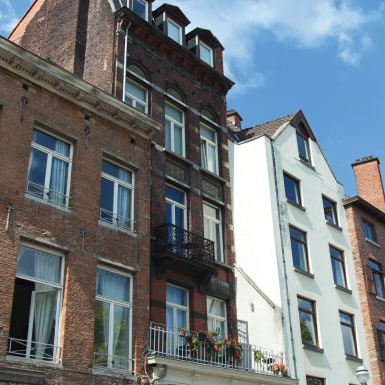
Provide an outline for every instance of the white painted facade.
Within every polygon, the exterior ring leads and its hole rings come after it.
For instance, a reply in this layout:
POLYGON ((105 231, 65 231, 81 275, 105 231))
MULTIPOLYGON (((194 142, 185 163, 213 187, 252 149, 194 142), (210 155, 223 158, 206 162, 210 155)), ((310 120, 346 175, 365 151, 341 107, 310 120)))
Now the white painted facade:
POLYGON ((347 358, 345 354, 339 315, 340 310, 353 316, 357 346, 357 356, 363 360, 363 365, 370 370, 348 234, 342 201, 344 197, 343 187, 336 180, 316 141, 309 138, 311 166, 299 158, 295 127, 291 125, 289 121, 282 125, 270 139, 265 135, 250 139, 239 144, 229 141, 229 151, 231 170, 234 234, 237 266, 246 271, 248 276, 275 305, 275 309, 258 293, 251 287, 236 268, 237 286, 237 304, 238 318, 249 322, 249 343, 284 352, 289 374, 292 378, 298 378, 300 385, 306 385, 306 376, 325 379, 325 385, 338 385, 359 384, 354 374, 360 362, 352 357, 347 358), (297 296, 314 301, 318 340, 317 350, 302 346, 297 296), (309 265, 308 274, 294 268, 291 247, 289 225, 299 229, 306 234, 309 265), (348 290, 342 290, 334 284, 329 245, 343 251, 348 290), (286 200, 283 172, 299 180, 302 208, 286 200), (338 226, 333 226, 325 221, 322 196, 336 202, 338 226), (251 303, 255 304, 254 313, 251 309, 251 303), (276 312, 281 312, 280 318, 276 312))

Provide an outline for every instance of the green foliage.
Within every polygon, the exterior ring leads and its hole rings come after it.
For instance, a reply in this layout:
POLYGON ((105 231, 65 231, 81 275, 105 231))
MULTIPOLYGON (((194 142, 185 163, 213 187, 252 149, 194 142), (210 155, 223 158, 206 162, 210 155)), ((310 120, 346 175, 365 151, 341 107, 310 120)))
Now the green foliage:
POLYGON ((261 360, 265 360, 265 357, 261 350, 258 350, 254 351, 254 360, 256 363, 261 362, 263 361, 261 360))
POLYGON ((307 326, 306 320, 304 318, 300 320, 300 326, 302 343, 307 344, 314 345, 314 342, 312 334, 307 326))

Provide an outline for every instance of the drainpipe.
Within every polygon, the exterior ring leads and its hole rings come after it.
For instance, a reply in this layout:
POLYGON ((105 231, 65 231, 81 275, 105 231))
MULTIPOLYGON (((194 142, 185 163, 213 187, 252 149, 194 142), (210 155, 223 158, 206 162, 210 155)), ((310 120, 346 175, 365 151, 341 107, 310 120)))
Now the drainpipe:
POLYGON ((155 373, 155 369, 161 369, 156 366, 153 369, 153 374, 154 378, 150 380, 150 384, 154 384, 156 382, 161 380, 166 377, 167 373, 167 369, 168 369, 167 365, 162 365, 162 369, 161 367, 163 373, 159 376, 158 377, 155 373))
POLYGON ((282 232, 282 226, 279 200, 278 181, 277 176, 276 159, 275 154, 274 143, 273 139, 270 139, 272 154, 273 165, 274 173, 274 179, 276 195, 276 199, 278 215, 280 231, 280 240, 282 257, 284 272, 285 283, 285 287, 287 299, 288 312, 288 316, 290 331, 290 336, 292 349, 294 368, 295 376, 296 380, 298 378, 297 369, 296 357, 294 345, 294 341, 292 323, 291 310, 290 305, 288 284, 287 275, 286 260, 285 256, 283 239, 282 232))

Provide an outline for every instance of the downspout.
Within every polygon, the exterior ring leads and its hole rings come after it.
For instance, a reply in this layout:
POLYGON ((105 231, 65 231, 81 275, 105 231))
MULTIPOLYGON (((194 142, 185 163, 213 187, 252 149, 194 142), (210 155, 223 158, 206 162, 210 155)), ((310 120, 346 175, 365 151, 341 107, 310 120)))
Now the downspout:
POLYGON ((274 141, 270 138, 271 147, 274 173, 274 179, 276 195, 276 200, 278 215, 280 231, 280 238, 282 258, 284 271, 285 285, 286 295, 287 297, 288 315, 290 331, 290 336, 292 349, 295 378, 297 379, 298 377, 296 361, 296 357, 294 345, 294 341, 292 323, 289 294, 287 275, 286 261, 285 256, 283 239, 282 232, 282 227, 280 207, 279 200, 279 196, 277 174, 276 161, 274 145, 274 141))

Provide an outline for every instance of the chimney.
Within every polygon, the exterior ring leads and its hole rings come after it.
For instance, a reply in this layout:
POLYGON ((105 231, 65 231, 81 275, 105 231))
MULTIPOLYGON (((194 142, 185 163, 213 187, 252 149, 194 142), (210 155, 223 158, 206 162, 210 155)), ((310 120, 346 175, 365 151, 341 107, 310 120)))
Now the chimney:
POLYGON ((358 196, 362 198, 379 209, 385 212, 385 198, 381 175, 379 166, 380 162, 377 157, 369 156, 361 159, 357 159, 356 162, 352 163, 356 184, 358 196))
POLYGON ((235 126, 240 129, 241 129, 241 121, 243 120, 239 114, 234 110, 230 110, 228 111, 227 112, 227 122, 234 125, 235 126))

